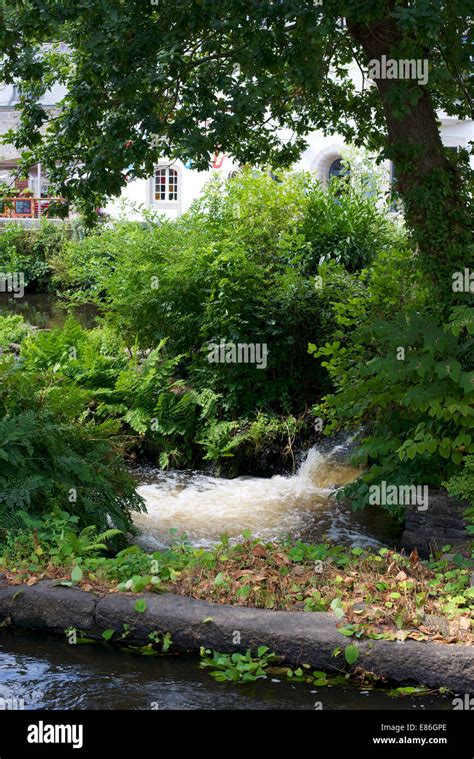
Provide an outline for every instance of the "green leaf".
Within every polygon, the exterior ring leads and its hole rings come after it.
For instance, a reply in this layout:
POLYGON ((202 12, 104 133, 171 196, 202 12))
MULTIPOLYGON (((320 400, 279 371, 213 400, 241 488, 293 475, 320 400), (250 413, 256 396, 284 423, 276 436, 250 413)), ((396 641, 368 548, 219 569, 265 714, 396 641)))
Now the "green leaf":
POLYGON ((147 606, 147 601, 144 599, 138 599, 135 604, 135 611, 142 613, 146 610, 147 606))
POLYGON ((225 581, 225 577, 223 573, 219 572, 216 576, 214 580, 214 585, 218 587, 224 585, 225 581))
POLYGON ((359 651, 358 647, 354 644, 349 644, 345 649, 345 658, 348 664, 351 665, 357 661, 359 657, 359 651))
POLYGON ((338 618, 342 618, 344 615, 344 611, 341 604, 341 599, 338 597, 331 602, 330 607, 333 612, 338 618))
POLYGON ((83 574, 82 570, 79 565, 75 565, 71 573, 71 579, 73 583, 77 583, 81 581, 83 577, 83 574))
POLYGON ((163 638, 162 649, 162 653, 167 653, 172 643, 172 637, 170 632, 166 632, 163 638))
POLYGON ((352 626, 343 626, 345 627, 340 627, 338 628, 338 632, 345 636, 349 637, 353 636, 355 632, 355 628, 352 626))

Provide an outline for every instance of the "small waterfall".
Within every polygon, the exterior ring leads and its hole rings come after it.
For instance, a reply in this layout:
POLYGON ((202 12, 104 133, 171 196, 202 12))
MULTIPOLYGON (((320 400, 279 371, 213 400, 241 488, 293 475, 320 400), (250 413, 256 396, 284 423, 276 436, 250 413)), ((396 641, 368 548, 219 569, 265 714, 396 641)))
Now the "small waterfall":
POLYGON ((343 505, 330 497, 339 487, 354 480, 360 470, 340 461, 341 454, 347 453, 347 441, 325 452, 316 446, 307 452, 296 473, 291 476, 276 475, 268 479, 242 476, 234 479, 217 478, 202 473, 173 471, 167 473, 157 470, 141 472, 138 490, 146 502, 148 513, 136 515, 134 522, 141 532, 137 542, 148 548, 168 546, 173 539, 184 534, 194 545, 203 546, 214 544, 224 532, 231 538, 238 538, 248 529, 254 536, 269 540, 290 536, 294 538, 320 540, 326 535, 340 542, 355 542, 359 544, 375 544, 379 542, 369 537, 356 521, 347 505, 343 505))

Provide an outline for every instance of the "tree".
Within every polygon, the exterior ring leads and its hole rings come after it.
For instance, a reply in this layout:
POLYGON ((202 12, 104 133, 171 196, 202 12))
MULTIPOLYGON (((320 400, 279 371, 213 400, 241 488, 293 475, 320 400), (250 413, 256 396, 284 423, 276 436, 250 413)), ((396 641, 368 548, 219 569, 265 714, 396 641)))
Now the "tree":
POLYGON ((244 162, 289 166, 305 147, 305 136, 314 129, 343 134, 344 138, 394 160, 407 218, 423 264, 441 290, 450 291, 452 271, 465 265, 470 243, 469 186, 466 158, 450 159, 441 142, 436 113, 437 109, 462 118, 472 118, 472 101, 469 94, 469 0, 186 0, 34 0, 22 0, 4 9, 0 39, 3 55, 0 71, 4 81, 21 80, 21 123, 11 140, 25 151, 23 164, 41 159, 60 193, 91 209, 106 195, 118 195, 128 178, 149 176, 158 155, 193 160, 195 168, 206 169, 216 148, 244 162), (380 78, 370 83, 366 76, 369 64, 386 59, 429 62, 429 80, 380 78), (37 101, 53 82, 65 83, 68 91, 60 110, 52 114, 37 101), (355 60, 364 74, 364 87, 359 92, 348 74, 348 65, 355 60), (55 41, 64 43, 69 49, 48 44, 55 41))

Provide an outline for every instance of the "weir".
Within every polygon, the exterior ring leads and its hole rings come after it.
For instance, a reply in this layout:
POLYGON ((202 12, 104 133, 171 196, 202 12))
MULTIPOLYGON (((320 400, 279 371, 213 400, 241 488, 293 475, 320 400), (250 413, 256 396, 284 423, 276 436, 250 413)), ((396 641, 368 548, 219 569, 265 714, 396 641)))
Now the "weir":
POLYGON ((369 516, 353 516, 349 504, 336 501, 334 496, 337 489, 355 479, 359 470, 339 459, 347 446, 338 445, 327 451, 314 446, 306 453, 296 473, 290 476, 277 475, 270 478, 250 477, 243 476, 232 479, 214 477, 204 473, 171 471, 167 473, 156 470, 142 470, 137 476, 140 484, 138 490, 146 502, 148 513, 135 515, 134 522, 141 532, 138 543, 149 548, 167 546, 174 536, 185 533, 193 545, 204 546, 217 542, 223 533, 236 540, 247 530, 254 536, 269 540, 291 537, 310 541, 321 541, 326 534, 333 541, 361 545, 377 545, 378 541, 371 533, 371 526, 363 524, 369 516))

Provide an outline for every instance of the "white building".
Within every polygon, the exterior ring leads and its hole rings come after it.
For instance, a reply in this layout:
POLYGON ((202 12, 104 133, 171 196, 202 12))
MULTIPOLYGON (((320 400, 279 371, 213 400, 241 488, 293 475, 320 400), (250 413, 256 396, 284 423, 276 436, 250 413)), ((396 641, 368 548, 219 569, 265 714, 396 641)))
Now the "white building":
MULTIPOLYGON (((131 207, 148 209, 163 213, 173 218, 187 210, 211 176, 218 175, 227 178, 237 167, 228 156, 215 155, 210 170, 198 173, 188 164, 177 161, 171 163, 163 159, 157 161, 154 176, 147 179, 132 180, 122 192, 121 198, 112 200, 105 210, 114 217, 123 212, 121 201, 125 201, 126 215, 130 218, 138 217, 139 213, 131 207)), ((0 146, 0 182, 6 182, 17 190, 29 190, 33 200, 28 204, 27 200, 4 210, 0 209, 0 217, 13 219, 37 217, 46 210, 50 196, 47 177, 38 164, 30 168, 28 180, 21 182, 13 178, 13 172, 18 163, 19 155, 13 146, 0 146)), ((320 132, 315 132, 308 136, 308 146, 294 169, 311 171, 325 185, 330 177, 340 170, 340 161, 344 147, 344 140, 336 135, 325 136, 320 132)), ((469 142, 474 139, 474 121, 462 121, 440 112, 441 134, 443 144, 451 148, 468 147, 469 142)), ((19 112, 15 109, 18 102, 18 89, 13 85, 0 86, 0 135, 17 125, 19 120, 19 112)), ((43 106, 53 112, 64 95, 64 88, 57 86, 40 99, 43 106)), ((390 176, 390 167, 387 163, 387 176, 390 176)))

